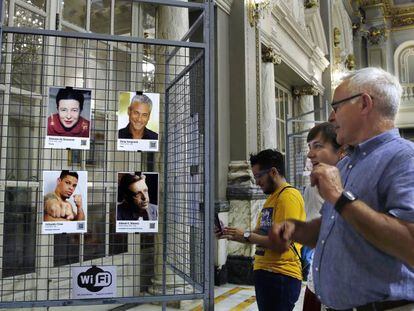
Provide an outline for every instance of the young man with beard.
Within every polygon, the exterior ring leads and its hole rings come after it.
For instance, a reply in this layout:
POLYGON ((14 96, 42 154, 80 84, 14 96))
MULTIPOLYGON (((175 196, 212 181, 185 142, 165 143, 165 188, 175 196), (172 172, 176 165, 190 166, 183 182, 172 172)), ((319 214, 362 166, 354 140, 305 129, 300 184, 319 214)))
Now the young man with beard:
MULTIPOLYGON (((252 231, 229 227, 225 228, 220 238, 225 238, 229 240, 244 243, 257 244, 254 262, 254 279, 257 303, 260 310, 293 310, 300 293, 302 276, 300 261, 292 246, 282 252, 275 251, 269 238, 268 233, 274 223, 279 223, 288 219, 305 221, 304 201, 299 191, 288 184, 285 179, 285 168, 283 155, 275 150, 268 149, 260 152, 256 155, 251 155, 250 160, 255 181, 265 194, 269 195, 258 217, 256 228, 252 231)), ((301 245, 295 244, 296 251, 300 252, 301 245)))
POLYGON ((127 173, 122 176, 119 185, 119 190, 122 200, 117 209, 117 220, 158 220, 158 206, 150 203, 148 191, 148 187, 145 180, 146 176, 142 174, 139 176, 127 173))

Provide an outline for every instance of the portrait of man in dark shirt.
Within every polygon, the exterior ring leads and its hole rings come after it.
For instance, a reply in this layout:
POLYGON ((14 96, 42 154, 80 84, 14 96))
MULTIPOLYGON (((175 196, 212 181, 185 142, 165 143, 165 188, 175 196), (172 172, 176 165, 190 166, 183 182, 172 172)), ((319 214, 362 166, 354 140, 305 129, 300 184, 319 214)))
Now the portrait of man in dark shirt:
POLYGON ((126 127, 119 130, 118 135, 118 139, 137 139, 158 140, 158 134, 155 132, 147 128, 147 125, 150 119, 153 104, 150 98, 144 94, 136 94, 132 99, 130 104, 128 108, 128 114, 129 122, 126 127))

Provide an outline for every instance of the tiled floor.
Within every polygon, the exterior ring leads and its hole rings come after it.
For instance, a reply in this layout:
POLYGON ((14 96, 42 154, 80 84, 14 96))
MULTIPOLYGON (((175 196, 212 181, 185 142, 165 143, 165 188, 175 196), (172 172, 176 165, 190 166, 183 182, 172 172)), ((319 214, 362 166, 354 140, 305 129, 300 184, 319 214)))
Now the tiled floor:
MULTIPOLYGON (((253 286, 236 285, 232 284, 226 284, 226 285, 215 287, 215 311, 254 311, 258 310, 255 298, 255 292, 253 286)), ((201 311, 203 310, 201 301, 187 301, 182 303, 182 306, 180 310, 193 311, 201 311)), ((151 305, 142 305, 128 310, 141 311, 157 311, 161 310, 161 306, 151 305)), ((304 291, 305 287, 303 284, 301 294, 297 303, 296 303, 294 311, 298 311, 302 310, 304 291)), ((176 311, 177 309, 167 307, 167 311, 176 311)))

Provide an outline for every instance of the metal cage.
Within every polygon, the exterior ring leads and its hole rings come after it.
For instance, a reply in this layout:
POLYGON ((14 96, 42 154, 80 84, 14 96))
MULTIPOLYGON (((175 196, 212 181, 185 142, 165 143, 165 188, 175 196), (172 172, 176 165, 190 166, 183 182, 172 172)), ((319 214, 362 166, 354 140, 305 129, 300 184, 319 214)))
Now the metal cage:
POLYGON ((1 45, 0 94, 1 98, 0 223, 1 258, 0 263, 0 307, 5 308, 161 302, 164 310, 167 302, 180 300, 203 299, 205 309, 213 309, 212 248, 213 162, 214 157, 212 93, 213 1, 193 2, 156 0, 134 0, 133 3, 143 3, 159 6, 169 6, 199 13, 184 37, 179 40, 149 39, 139 37, 62 31, 6 26, 1 27, 1 45), (84 234, 67 234, 45 235, 41 232, 42 212, 42 172, 46 170, 82 170, 88 172, 88 232, 84 234), (89 150, 61 149, 44 149, 46 108, 49 87, 57 85, 92 89, 91 139, 89 150), (114 212, 116 204, 117 172, 158 171, 160 194, 158 200, 160 212, 158 233, 116 233, 114 212), (143 90, 160 93, 160 151, 155 153, 147 152, 116 151, 117 92, 125 90, 143 90), (103 299, 76 299, 72 298, 71 267, 114 265, 117 271, 117 297, 103 299), (155 71, 149 74, 145 67, 145 59, 150 54, 155 61, 155 71), (192 38, 201 33, 202 40, 195 42, 192 38))

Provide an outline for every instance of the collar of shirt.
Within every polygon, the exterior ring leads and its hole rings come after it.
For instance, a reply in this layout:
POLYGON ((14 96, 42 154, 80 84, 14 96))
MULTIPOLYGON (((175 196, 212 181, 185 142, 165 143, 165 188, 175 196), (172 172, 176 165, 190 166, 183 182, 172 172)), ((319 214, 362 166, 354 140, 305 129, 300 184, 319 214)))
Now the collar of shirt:
POLYGON ((398 137, 400 137, 399 132, 397 128, 395 128, 384 132, 365 141, 352 148, 349 148, 349 152, 351 156, 355 155, 356 156, 360 155, 358 154, 368 155, 380 145, 384 143, 392 140, 398 137))

